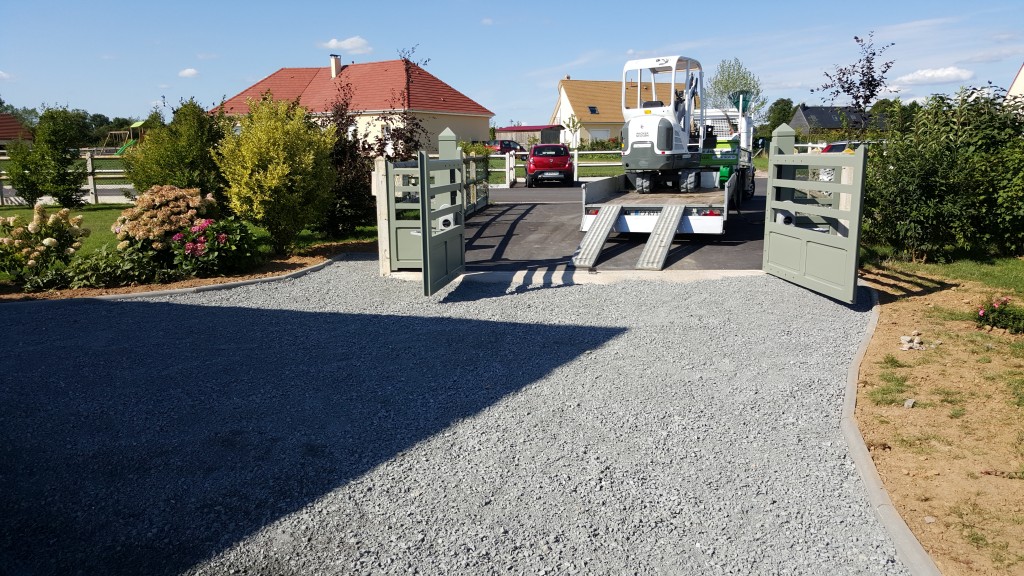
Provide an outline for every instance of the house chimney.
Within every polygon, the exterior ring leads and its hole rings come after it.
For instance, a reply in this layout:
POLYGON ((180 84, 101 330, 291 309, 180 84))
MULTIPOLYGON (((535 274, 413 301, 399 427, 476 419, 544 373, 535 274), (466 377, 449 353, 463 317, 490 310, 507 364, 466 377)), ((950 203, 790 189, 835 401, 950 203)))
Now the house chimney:
POLYGON ((331 77, 332 79, 337 77, 341 70, 341 66, 340 55, 335 54, 331 54, 330 57, 331 61, 330 65, 331 69, 331 77))

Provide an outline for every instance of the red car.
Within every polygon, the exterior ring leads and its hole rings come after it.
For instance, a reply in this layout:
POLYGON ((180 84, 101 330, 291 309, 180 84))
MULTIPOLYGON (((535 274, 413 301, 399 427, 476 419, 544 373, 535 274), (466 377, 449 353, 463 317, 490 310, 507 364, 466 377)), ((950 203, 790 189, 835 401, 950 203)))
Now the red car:
POLYGON ((526 187, 533 187, 538 181, 553 180, 559 181, 568 186, 573 185, 573 162, 568 147, 562 144, 537 144, 532 146, 528 156, 526 170, 526 187))

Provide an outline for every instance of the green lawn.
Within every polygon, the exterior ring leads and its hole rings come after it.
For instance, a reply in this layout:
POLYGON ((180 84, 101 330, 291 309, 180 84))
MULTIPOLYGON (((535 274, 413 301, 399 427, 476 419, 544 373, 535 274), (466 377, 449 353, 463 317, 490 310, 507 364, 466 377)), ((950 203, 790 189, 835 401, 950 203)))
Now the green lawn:
POLYGON ((1016 258, 1004 258, 981 262, 970 260, 962 260, 947 264, 927 264, 886 261, 886 266, 905 272, 939 275, 956 280, 975 281, 997 289, 1014 291, 1018 294, 1024 294, 1024 259, 1016 258))

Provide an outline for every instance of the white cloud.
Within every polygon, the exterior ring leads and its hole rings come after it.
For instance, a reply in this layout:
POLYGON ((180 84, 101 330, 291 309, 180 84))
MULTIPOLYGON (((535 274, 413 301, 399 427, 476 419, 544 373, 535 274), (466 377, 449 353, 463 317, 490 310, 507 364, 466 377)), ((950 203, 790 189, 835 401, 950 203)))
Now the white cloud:
POLYGON ((493 24, 493 19, 489 17, 486 17, 481 20, 481 24, 487 26, 489 26, 493 24))
POLYGON ((197 69, 191 68, 187 68, 179 71, 178 76, 184 78, 189 78, 196 77, 199 73, 197 69))
POLYGON ((333 39, 320 45, 321 47, 344 52, 348 54, 366 54, 372 52, 372 48, 369 44, 368 41, 360 36, 354 36, 343 40, 333 39))
POLYGON ((974 54, 960 61, 963 63, 992 63, 999 62, 1008 58, 1017 58, 1024 53, 1024 46, 1013 46, 981 51, 974 54))
POLYGON ((0 80, 7 80, 11 78, 10 74, 7 73, 0 70, 0 80))
POLYGON ((974 72, 958 67, 952 66, 950 67, 931 69, 922 69, 900 77, 895 80, 895 85, 937 84, 962 82, 974 78, 974 72))

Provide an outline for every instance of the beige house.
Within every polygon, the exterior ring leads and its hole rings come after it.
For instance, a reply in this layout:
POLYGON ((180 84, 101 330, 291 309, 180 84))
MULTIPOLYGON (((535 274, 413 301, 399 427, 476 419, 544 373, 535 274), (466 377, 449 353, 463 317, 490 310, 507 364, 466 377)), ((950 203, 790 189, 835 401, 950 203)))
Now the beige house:
POLYGON ((1007 97, 1011 96, 1024 97, 1024 65, 1022 65, 1011 84, 1008 90, 1007 97))
MULTIPOLYGON (((565 127, 573 115, 582 126, 577 134, 572 134, 567 128, 562 130, 561 141, 572 146, 579 146, 580 142, 620 138, 620 132, 623 125, 621 81, 607 81, 573 80, 568 76, 558 83, 558 98, 549 123, 565 127)), ((637 101, 636 88, 635 84, 627 88, 627 101, 637 101)), ((656 89, 660 95, 670 93, 670 84, 657 83, 656 89)), ((650 87, 645 85, 642 90, 649 91, 650 87)), ((649 96, 642 100, 652 100, 649 96)))
POLYGON ((408 110, 420 119, 429 136, 428 150, 437 150, 437 134, 450 127, 461 141, 486 140, 489 135, 489 121, 495 114, 415 64, 404 60, 398 60, 344 65, 339 57, 332 54, 329 67, 282 68, 214 108, 230 115, 243 115, 249 111, 248 100, 257 100, 268 91, 275 100, 296 100, 314 116, 328 116, 339 95, 339 87, 346 83, 352 87, 351 109, 355 111, 358 130, 373 137, 379 134, 379 116, 384 113, 408 110))

